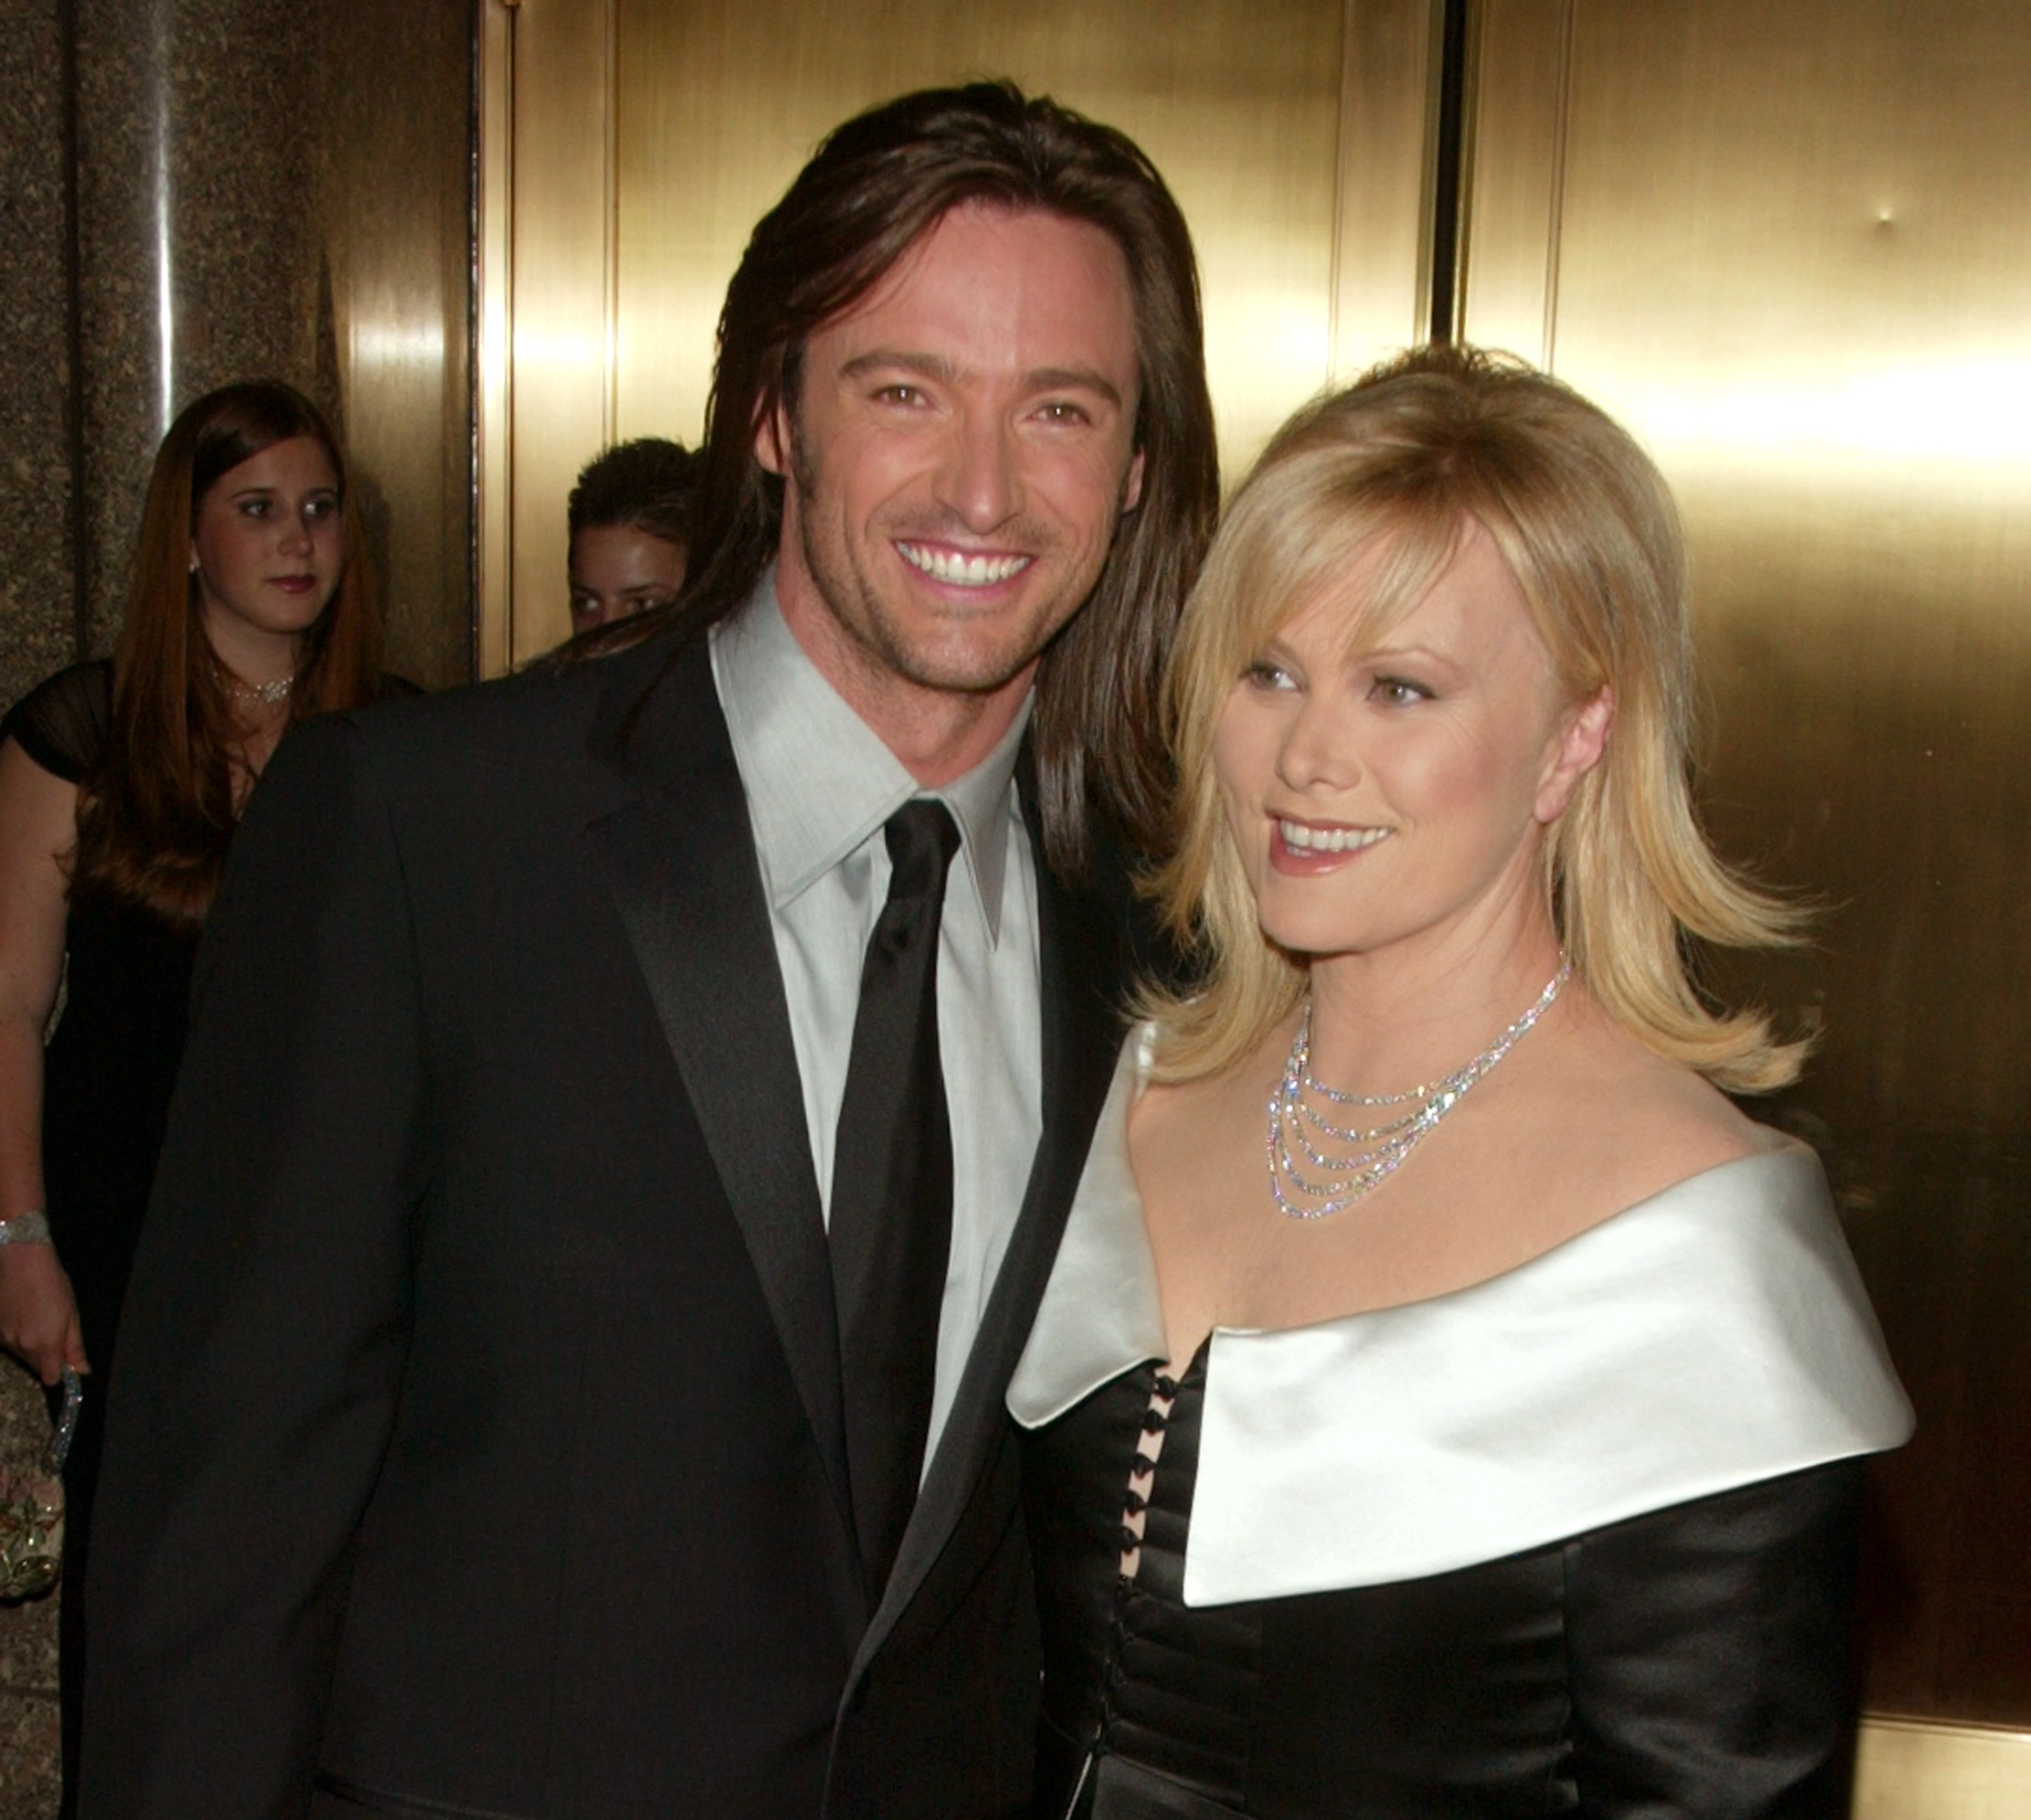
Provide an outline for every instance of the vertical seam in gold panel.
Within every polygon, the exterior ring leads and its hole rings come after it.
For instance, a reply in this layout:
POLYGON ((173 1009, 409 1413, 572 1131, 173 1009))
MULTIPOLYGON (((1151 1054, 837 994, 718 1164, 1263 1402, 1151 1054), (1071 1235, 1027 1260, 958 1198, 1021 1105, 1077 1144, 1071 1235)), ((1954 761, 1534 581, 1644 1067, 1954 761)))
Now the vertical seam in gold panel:
POLYGON ((479 148, 479 225, 475 254, 479 277, 477 360, 480 367, 479 434, 475 437, 475 539, 479 559, 471 656, 475 675, 485 677, 512 650, 514 420, 515 128, 519 11, 515 0, 492 0, 480 9, 482 142, 479 148), (498 311, 500 332, 494 335, 490 317, 498 311))
POLYGON ((515 644, 515 610, 517 587, 514 516, 520 490, 515 482, 519 449, 516 426, 516 371, 515 358, 519 244, 516 228, 519 168, 517 160, 522 41, 518 6, 510 6, 507 24, 507 125, 505 153, 506 223, 504 281, 505 289, 503 352, 504 472, 501 481, 507 505, 504 516, 503 598, 501 669, 509 669, 515 644))
POLYGON ((1546 252, 1544 309, 1541 334, 1541 366, 1551 371, 1555 360, 1564 194, 1577 29, 1578 0, 1563 0, 1560 8, 1560 37, 1546 252))
POLYGON ((1467 321, 1473 222, 1474 171, 1478 143, 1479 77, 1485 7, 1481 0, 1468 0, 1465 25, 1466 41, 1462 64, 1456 186, 1452 321, 1454 339, 1463 338, 1467 321))
POLYGON ((1444 82, 1445 9, 1442 0, 1428 0, 1425 8, 1425 104, 1418 251, 1418 277, 1414 324, 1429 326, 1433 308, 1437 251, 1437 210, 1442 90, 1444 82))
POLYGON ((523 505, 517 475, 520 448, 516 431, 517 289, 520 273, 519 151, 523 58, 525 50, 518 6, 511 6, 508 21, 507 238, 504 405, 506 417, 505 434, 506 468, 503 479, 507 496, 501 666, 504 673, 512 669, 516 636, 518 514, 523 505))
POLYGON ((1327 300, 1327 371, 1329 377, 1339 375, 1342 287, 1347 196, 1347 175, 1351 151, 1349 142, 1356 11, 1361 0, 1343 0, 1339 106, 1336 127, 1332 215, 1327 300))
POLYGON ((501 471, 497 498, 501 507, 502 550, 500 574, 501 628, 500 650, 504 660, 513 650, 515 463, 516 449, 514 408, 515 375, 514 345, 516 252, 516 129, 520 39, 518 8, 509 4, 505 21, 506 45, 503 58, 505 125, 501 155, 503 226, 502 242, 503 334, 501 349, 501 471))
POLYGON ((618 70, 619 0, 606 0, 604 26, 604 88, 602 100, 605 128, 602 174, 604 254, 602 444, 610 446, 618 436, 618 314, 620 241, 618 217, 619 99, 618 70))

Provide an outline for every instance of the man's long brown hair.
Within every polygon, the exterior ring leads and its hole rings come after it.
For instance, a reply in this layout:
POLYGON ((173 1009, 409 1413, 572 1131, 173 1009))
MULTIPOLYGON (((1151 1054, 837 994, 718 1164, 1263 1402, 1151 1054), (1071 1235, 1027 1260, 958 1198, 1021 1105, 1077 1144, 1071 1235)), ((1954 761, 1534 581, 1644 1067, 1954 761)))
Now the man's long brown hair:
POLYGON ((180 414, 158 450, 150 481, 115 664, 110 733, 100 763, 82 781, 71 887, 73 900, 96 895, 144 907, 180 927, 201 922, 215 892, 235 822, 244 730, 234 714, 226 675, 203 629, 191 549, 197 509, 208 490, 228 472, 274 443, 308 435, 322 446, 339 487, 346 557, 337 589, 310 633, 289 703, 290 721, 370 700, 379 687, 378 613, 373 570, 363 546, 341 446, 322 413, 303 394, 277 381, 233 384, 201 397, 180 414))
MULTIPOLYGON (((1146 847, 1159 826, 1168 770, 1157 733, 1162 668, 1177 612, 1201 561, 1217 512, 1218 469, 1194 256, 1183 215, 1152 164, 1127 136, 1004 81, 917 92, 878 106, 837 129, 755 229, 725 296, 705 434, 701 502, 687 594, 669 615, 697 630, 740 609, 779 547, 783 483, 755 457, 755 431, 783 405, 795 416, 801 359, 811 334, 861 300, 950 209, 970 201, 1048 211, 1101 227, 1121 247, 1131 277, 1141 384, 1134 444, 1145 457, 1141 501, 1122 523, 1094 595, 1045 652, 1038 673, 1033 733, 1046 856, 1061 875, 1079 876, 1090 856, 1089 809, 1098 808, 1132 846, 1146 847)), ((628 642, 647 628, 639 621, 608 643, 628 642)))

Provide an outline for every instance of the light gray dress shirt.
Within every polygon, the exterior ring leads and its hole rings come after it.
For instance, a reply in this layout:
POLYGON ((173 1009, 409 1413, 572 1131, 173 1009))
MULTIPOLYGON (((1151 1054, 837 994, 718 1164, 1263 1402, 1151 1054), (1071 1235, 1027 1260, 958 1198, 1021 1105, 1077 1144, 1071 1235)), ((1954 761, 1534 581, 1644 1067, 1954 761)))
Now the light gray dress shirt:
POLYGON ((890 867, 882 830, 888 818, 912 796, 934 798, 949 808, 961 833, 960 861, 950 871, 941 929, 937 983, 940 1046, 952 1139, 954 1188, 951 1249, 941 1319, 926 1467, 941 1433, 1027 1187, 1041 1127, 1041 1018, 1035 864, 1012 780, 1028 704, 994 751, 963 778, 926 791, 823 677, 788 631, 777 602, 771 574, 743 611, 713 629, 710 648, 715 682, 747 796, 796 1053, 811 1158, 829 1220, 837 1124, 844 1095, 863 954, 887 896, 890 867))

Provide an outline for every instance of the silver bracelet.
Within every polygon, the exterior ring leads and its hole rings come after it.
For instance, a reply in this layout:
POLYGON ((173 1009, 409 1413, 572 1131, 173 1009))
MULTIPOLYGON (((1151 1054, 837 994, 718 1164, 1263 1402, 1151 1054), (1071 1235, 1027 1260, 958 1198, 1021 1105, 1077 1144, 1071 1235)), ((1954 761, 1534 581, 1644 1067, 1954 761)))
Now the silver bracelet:
POLYGON ((39 1208, 28 1210, 9 1218, 0 1219, 0 1246, 26 1243, 50 1243, 52 1238, 45 1212, 39 1208))

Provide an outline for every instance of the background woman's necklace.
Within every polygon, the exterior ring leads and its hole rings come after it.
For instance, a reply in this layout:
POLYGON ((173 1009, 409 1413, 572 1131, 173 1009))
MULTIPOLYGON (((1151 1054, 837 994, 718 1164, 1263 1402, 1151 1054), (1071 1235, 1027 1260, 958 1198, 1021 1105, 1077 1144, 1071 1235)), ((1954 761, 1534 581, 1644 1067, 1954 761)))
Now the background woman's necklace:
POLYGON ((1571 968, 1563 953, 1559 969, 1533 1005, 1463 1067, 1431 1083, 1395 1095, 1370 1096, 1342 1092, 1317 1082, 1309 1070, 1311 1005, 1309 998, 1280 1081, 1269 1104, 1268 1162, 1272 1192, 1280 1209, 1291 1218, 1312 1221, 1340 1211, 1365 1197, 1395 1171, 1471 1087, 1497 1065, 1554 1002, 1571 968), (1401 1109, 1373 1127, 1337 1124, 1329 1110, 1344 1107, 1401 1109))
POLYGON ((253 700, 266 706, 271 706, 287 699, 293 688, 296 676, 292 673, 259 684, 248 683, 236 677, 229 678, 228 687, 230 693, 243 699, 253 700))

